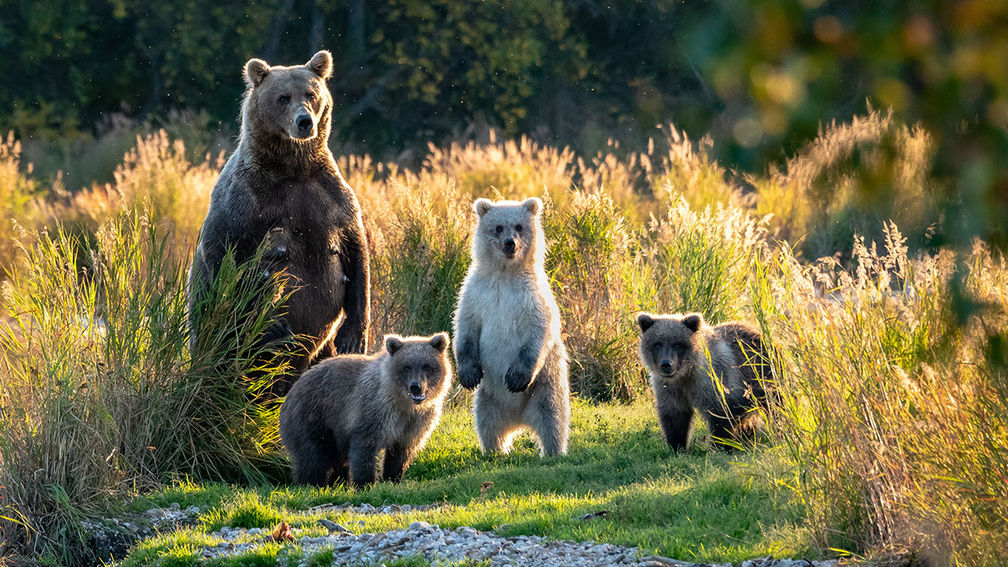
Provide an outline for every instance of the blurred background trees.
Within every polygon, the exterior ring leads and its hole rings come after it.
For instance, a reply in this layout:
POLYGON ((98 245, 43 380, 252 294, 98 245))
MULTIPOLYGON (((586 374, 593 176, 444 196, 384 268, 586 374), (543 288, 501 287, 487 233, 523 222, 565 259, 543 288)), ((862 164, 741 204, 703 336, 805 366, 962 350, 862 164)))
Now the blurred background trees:
MULTIPOLYGON (((763 172, 779 165, 832 120, 845 121, 872 108, 892 110, 897 120, 926 129, 935 145, 934 174, 944 182, 933 188, 955 228, 935 236, 937 242, 967 240, 977 233, 1005 245, 1008 187, 1008 43, 1008 2, 987 0, 834 2, 819 0, 718 1, 698 3, 580 0, 515 0, 499 2, 459 2, 448 0, 394 0, 390 2, 291 0, 147 3, 130 0, 41 0, 33 3, 0 0, 0 66, 8 79, 0 92, 0 130, 14 129, 30 158, 32 141, 47 141, 65 148, 110 125, 117 116, 156 121, 172 112, 197 110, 200 126, 225 138, 233 135, 242 88, 240 66, 253 55, 277 64, 301 63, 320 47, 333 50, 337 68, 330 85, 336 101, 334 145, 382 157, 420 156, 428 144, 463 139, 492 126, 511 138, 524 133, 541 142, 568 146, 589 157, 615 138, 627 151, 644 148, 658 124, 672 124, 695 138, 711 133, 715 158, 739 171, 763 172)), ((866 183, 866 202, 886 201, 889 182, 866 183)))

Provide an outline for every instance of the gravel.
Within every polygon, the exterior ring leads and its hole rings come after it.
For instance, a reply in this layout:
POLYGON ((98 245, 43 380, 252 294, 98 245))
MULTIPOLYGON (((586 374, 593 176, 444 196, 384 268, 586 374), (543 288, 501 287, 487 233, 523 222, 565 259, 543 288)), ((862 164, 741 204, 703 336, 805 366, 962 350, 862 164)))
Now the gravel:
MULTIPOLYGON (((289 544, 298 546, 307 557, 322 550, 333 550, 333 566, 356 565, 367 562, 376 564, 398 558, 421 557, 431 562, 487 561, 490 565, 555 566, 703 567, 707 565, 655 556, 641 556, 638 549, 603 543, 549 540, 536 536, 504 537, 466 527, 447 529, 420 521, 414 522, 407 528, 381 533, 352 533, 344 527, 324 519, 318 522, 331 532, 324 536, 298 536, 297 532, 306 528, 292 528, 292 539, 289 544)), ((250 529, 224 527, 212 533, 223 541, 216 546, 203 548, 198 551, 202 557, 208 559, 243 554, 266 542, 274 541, 270 530, 250 529)), ((836 567, 839 562, 761 558, 743 562, 739 567, 836 567)), ((277 565, 285 565, 282 554, 277 565)), ((297 567, 305 567, 308 562, 301 562, 297 567)), ((716 567, 730 567, 729 562, 716 567)))

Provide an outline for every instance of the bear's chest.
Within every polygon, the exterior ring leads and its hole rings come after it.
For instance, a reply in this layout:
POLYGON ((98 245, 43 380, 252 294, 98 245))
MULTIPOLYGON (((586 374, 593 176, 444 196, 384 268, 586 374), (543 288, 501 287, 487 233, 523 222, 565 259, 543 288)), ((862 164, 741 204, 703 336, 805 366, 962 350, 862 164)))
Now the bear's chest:
POLYGON ((545 324, 546 315, 533 283, 526 280, 488 280, 481 286, 476 303, 481 306, 482 316, 482 326, 480 336, 480 357, 486 373, 501 377, 517 356, 522 347, 541 331, 545 324))
POLYGON ((320 182, 291 180, 279 183, 277 187, 259 199, 258 216, 253 222, 256 228, 252 233, 280 235, 286 244, 291 263, 308 266, 323 261, 328 257, 339 254, 343 226, 347 223, 346 204, 326 190, 320 182))

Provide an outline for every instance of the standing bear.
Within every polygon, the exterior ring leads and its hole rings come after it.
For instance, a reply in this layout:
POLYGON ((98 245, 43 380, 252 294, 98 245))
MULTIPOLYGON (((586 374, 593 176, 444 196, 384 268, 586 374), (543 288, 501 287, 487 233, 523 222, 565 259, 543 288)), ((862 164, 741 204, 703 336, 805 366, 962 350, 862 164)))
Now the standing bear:
POLYGON ((695 407, 707 422, 713 444, 722 448, 732 448, 734 444, 752 439, 762 425, 756 406, 765 400, 764 383, 770 376, 770 369, 760 332, 750 325, 740 322, 726 322, 713 327, 706 324, 701 314, 653 315, 639 312, 636 319, 641 332, 640 357, 649 372, 660 423, 669 446, 676 450, 686 449, 689 441, 695 407))
POLYGON ((472 242, 472 263, 463 284, 454 318, 454 349, 460 383, 467 389, 477 388, 474 397, 475 424, 483 452, 508 452, 515 435, 527 428, 537 434, 542 455, 566 454, 570 416, 567 354, 561 339, 561 319, 544 267, 545 247, 540 215, 543 203, 536 197, 522 202, 477 200, 473 206, 478 218, 472 242))
POLYGON ((390 334, 385 337, 385 350, 372 356, 352 355, 338 356, 321 362, 307 371, 291 388, 280 410, 280 433, 293 465, 294 482, 321 486, 350 480, 356 487, 374 483, 376 479, 376 461, 379 451, 384 450, 383 479, 397 482, 427 441, 440 419, 444 399, 451 383, 451 368, 447 356, 448 336, 444 332, 428 337, 402 337, 390 334))
MULTIPOLYGON (((187 289, 191 348, 197 346, 201 329, 200 307, 227 251, 232 250, 237 263, 251 259, 261 245, 268 248, 269 271, 285 271, 294 290, 281 310, 286 314, 278 326, 285 333, 303 337, 303 345, 291 356, 295 375, 306 368, 313 359, 340 353, 358 353, 366 351, 369 321, 369 264, 367 242, 357 198, 340 173, 328 145, 333 102, 326 84, 332 72, 332 59, 328 51, 318 51, 305 66, 271 66, 259 59, 248 60, 243 71, 247 87, 241 109, 241 131, 237 149, 228 159, 215 186, 189 274, 187 289), (270 244, 280 236, 283 245, 270 244)), ((277 394, 285 393, 294 377, 288 377, 286 383, 277 385, 277 394)))

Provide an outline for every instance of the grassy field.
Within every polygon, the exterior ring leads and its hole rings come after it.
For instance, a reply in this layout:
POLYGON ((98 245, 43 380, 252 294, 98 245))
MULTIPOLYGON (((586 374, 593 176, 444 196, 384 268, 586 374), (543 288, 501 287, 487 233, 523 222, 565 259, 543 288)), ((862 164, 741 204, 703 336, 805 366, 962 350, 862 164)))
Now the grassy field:
POLYGON ((253 369, 255 336, 271 321, 271 295, 237 287, 243 265, 223 269, 209 314, 222 322, 198 357, 189 353, 184 304, 185 272, 220 164, 164 132, 141 128, 133 148, 114 159, 94 152, 122 152, 121 143, 101 145, 80 159, 117 163, 108 183, 66 188, 62 177, 37 178, 11 135, 0 144, 0 263, 4 268, 0 344, 0 558, 75 565, 88 557, 81 522, 135 499, 210 503, 199 528, 145 542, 131 557, 187 553, 186 538, 205 539, 215 525, 297 519, 300 505, 332 501, 454 504, 422 517, 440 524, 622 543, 686 559, 739 560, 756 555, 832 555, 843 549, 862 556, 912 558, 937 564, 1003 565, 1008 556, 1008 272, 1001 252, 980 241, 953 248, 931 238, 950 226, 947 194, 934 172, 934 144, 928 134, 878 112, 830 127, 770 172, 730 172, 709 157, 709 140, 691 140, 672 127, 643 154, 611 149, 591 158, 521 139, 431 147, 421 166, 409 169, 363 156, 339 156, 341 168, 360 199, 370 239, 374 333, 428 334, 449 329, 455 298, 468 264, 473 198, 543 198, 548 273, 561 309, 576 406, 571 456, 540 461, 527 442, 512 457, 481 458, 461 398, 403 484, 354 493, 308 491, 283 487, 287 467, 277 441, 276 406, 256 402, 262 380, 280 368, 253 369), (773 352, 777 399, 764 443, 756 451, 728 456, 700 447, 672 456, 661 445, 639 361, 634 314, 638 311, 700 311, 711 324, 738 318, 757 323, 773 352), (576 517, 601 508, 611 510, 608 517, 583 523, 576 517), (259 301, 256 320, 245 320, 249 301, 259 301))
MULTIPOLYGON (((531 438, 526 436, 508 456, 485 457, 480 454, 467 404, 469 396, 462 394, 400 485, 380 484, 367 490, 273 486, 243 488, 217 484, 179 484, 142 499, 136 505, 167 505, 174 502, 207 510, 196 526, 145 541, 132 552, 124 565, 139 565, 164 557, 177 558, 178 564, 197 563, 193 546, 216 545, 219 540, 206 535, 222 526, 273 529, 280 521, 305 526, 295 536, 328 534, 316 521, 321 516, 359 532, 388 531, 421 520, 447 527, 468 526, 507 535, 541 535, 557 539, 606 542, 640 547, 644 555, 656 554, 697 561, 736 561, 768 555, 798 557, 812 553, 810 535, 803 530, 803 513, 792 492, 775 480, 784 474, 784 454, 771 448, 735 454, 709 450, 702 425, 691 451, 673 455, 664 444, 652 407, 643 401, 628 405, 575 403, 573 410, 570 452, 567 457, 540 458, 531 438), (356 504, 441 504, 437 509, 391 516, 344 513, 322 516, 304 511, 313 505, 348 502, 356 504), (603 510, 609 512, 604 517, 580 521, 582 515, 603 510)), ((260 553, 275 558, 278 548, 272 545, 260 553)), ((244 564, 235 557, 229 564, 244 564)))

